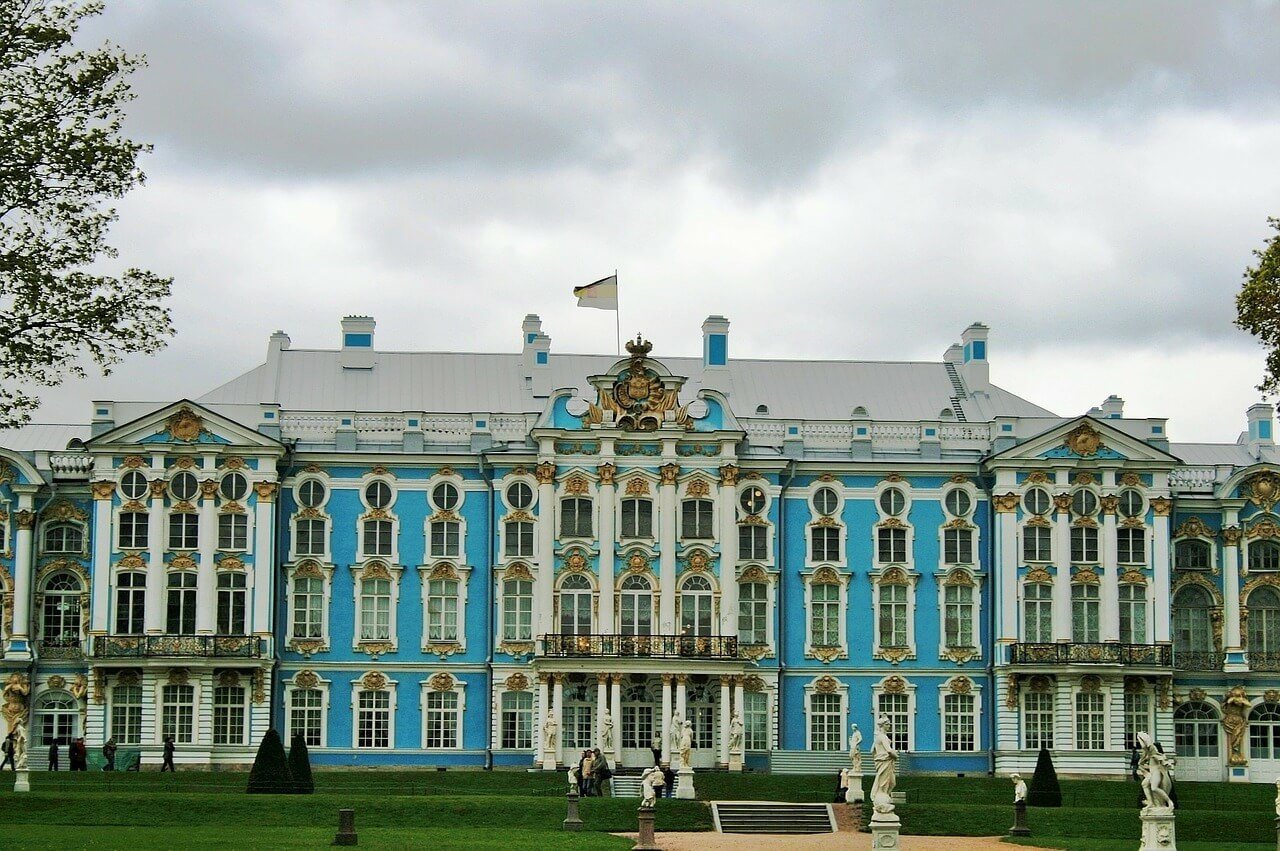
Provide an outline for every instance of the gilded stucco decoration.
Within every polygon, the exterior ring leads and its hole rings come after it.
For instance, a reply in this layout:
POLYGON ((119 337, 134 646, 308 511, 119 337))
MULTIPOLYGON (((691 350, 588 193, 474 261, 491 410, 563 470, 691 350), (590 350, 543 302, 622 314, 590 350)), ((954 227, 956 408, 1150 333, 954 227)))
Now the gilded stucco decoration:
POLYGON ((638 336, 626 344, 629 362, 619 373, 612 386, 599 386, 597 404, 588 403, 588 411, 582 418, 585 425, 600 424, 604 422, 606 412, 612 412, 615 426, 626 431, 657 431, 667 419, 687 429, 692 424, 687 413, 687 406, 679 406, 677 386, 668 387, 658 373, 645 362, 652 349, 652 344, 638 336))
POLYGON ((324 573, 319 563, 313 560, 302 561, 293 572, 294 578, 309 578, 324 579, 324 573))
POLYGON ((976 584, 972 575, 967 571, 961 568, 953 568, 947 575, 944 581, 944 586, 963 587, 974 587, 976 584))
POLYGON ((1098 574, 1091 568, 1082 568, 1074 573, 1072 577, 1072 582, 1076 584, 1098 584, 1100 581, 1098 574))
POLYGON ((188 685, 190 676, 187 668, 176 667, 169 669, 167 676, 167 683, 170 685, 188 685))
POLYGON ((627 556, 626 565, 626 570, 630 573, 635 573, 648 571, 650 567, 650 560, 648 556, 641 551, 633 551, 627 556))
POLYGON ((535 470, 535 475, 536 481, 540 484, 554 484, 556 473, 556 467, 555 462, 545 461, 538 464, 535 470))
POLYGON ((87 676, 83 673, 77 673, 68 688, 69 692, 78 700, 83 701, 87 695, 88 687, 87 676))
POLYGON ((941 529, 963 529, 972 528, 972 526, 962 517, 957 517, 942 525, 941 529))
POLYGON ((1140 694, 1145 692, 1146 688, 1146 682, 1144 678, 1137 676, 1126 676, 1124 679, 1124 692, 1127 694, 1140 694))
POLYGON ((1120 484, 1129 487, 1141 487, 1143 483, 1140 475, 1132 471, 1126 472, 1120 477, 1120 484))
POLYGON ((1011 710, 1017 708, 1018 702, 1018 674, 1009 674, 1005 694, 1005 707, 1011 710))
POLYGON ((193 570, 197 569, 197 564, 191 556, 184 554, 174 555, 168 565, 171 570, 193 570))
POLYGON ((135 686, 141 684, 141 673, 137 670, 121 670, 117 676, 117 684, 123 686, 135 686))
POLYGON ((361 641, 356 648, 359 652, 368 654, 370 658, 376 662, 380 656, 385 656, 389 653, 394 653, 396 649, 394 644, 389 641, 361 641))
POLYGON ((977 648, 973 647, 956 647, 949 647, 942 651, 939 658, 958 664, 965 664, 977 658, 979 654, 977 648))
POLYGON ((189 408, 184 406, 167 419, 165 430, 173 439, 186 442, 197 440, 205 430, 202 418, 189 408))
POLYGON ((1098 525, 1096 520, 1091 517, 1085 516, 1083 517, 1078 517, 1073 520, 1071 526, 1079 528, 1097 528, 1098 525))
POLYGON ((1094 456, 1104 445, 1100 434, 1089 422, 1083 422, 1064 437, 1063 444, 1067 449, 1079 456, 1088 457, 1094 456))
POLYGON ((263 502, 272 502, 278 489, 276 482, 262 481, 254 483, 253 488, 259 500, 263 502))
POLYGON ((1119 497, 1113 494, 1109 494, 1101 497, 1099 501, 1101 513, 1105 515, 1114 515, 1118 512, 1119 502, 1119 497))
POLYGON ((289 643, 289 648, 303 656, 304 659, 308 659, 316 653, 323 652, 328 649, 324 642, 319 639, 292 639, 289 643))
POLYGON ((881 689, 884 693, 891 694, 905 694, 907 691, 907 682, 900 676, 896 675, 892 675, 883 680, 881 689))
POLYGON ((125 456, 121 463, 121 467, 127 469, 138 469, 147 466, 147 461, 141 456, 135 455, 125 456))
POLYGON ((960 676, 952 678, 948 684, 948 690, 953 694, 965 695, 970 694, 973 690, 973 682, 967 677, 960 676))
POLYGON ((522 509, 517 509, 507 514, 504 518, 504 522, 535 522, 536 518, 529 511, 522 509))
POLYGON ((88 514, 63 497, 52 502, 41 511, 41 516, 44 520, 57 522, 78 521, 82 522, 88 520, 88 514))
POLYGON ((675 485, 680 471, 679 465, 674 463, 663 464, 659 468, 660 484, 665 485, 675 485))
POLYGON ((1280 690, 1274 689, 1269 689, 1264 692, 1263 698, 1265 702, 1274 704, 1276 703, 1280 703, 1280 690))
POLYGON ((1280 501, 1280 476, 1273 472, 1268 471, 1259 473, 1249 478, 1241 488, 1241 493, 1253 504, 1268 512, 1280 501))
POLYGON ((110 500, 116 491, 116 481, 93 481, 91 487, 92 495, 95 500, 110 500))
POLYGON ((1143 585, 1147 585, 1147 578, 1141 571, 1135 570, 1126 570, 1119 578, 1119 584, 1143 585))
POLYGON ((6 462, 0 460, 0 484, 4 484, 9 483, 15 480, 15 474, 13 468, 6 462))
POLYGON ((18 529, 26 530, 30 530, 34 528, 36 517, 35 512, 28 510, 19 510, 13 515, 18 529))
POLYGON ((968 484, 970 480, 968 476, 962 473, 958 473, 951 476, 949 481, 954 484, 968 484))
POLYGON ((1095 675, 1087 675, 1081 678, 1080 685, 1080 691, 1087 693, 1096 693, 1101 691, 1101 679, 1095 675))
POLYGON ((1029 685, 1030 690, 1036 692, 1047 692, 1052 690, 1053 686, 1053 680, 1049 677, 1045 675, 1035 675, 1030 678, 1029 685))
POLYGON ((768 574, 759 566, 752 565, 742 570, 739 576, 739 582, 746 583, 768 583, 769 579, 768 574))
POLYGON ((370 562, 361 569, 359 576, 360 580, 374 579, 391 580, 392 576, 387 565, 381 562, 370 562))
POLYGON ((507 641, 503 640, 498 647, 499 652, 505 653, 514 656, 522 656, 531 655, 534 650, 534 644, 531 642, 507 641))
POLYGON ((743 685, 744 691, 755 693, 761 692, 765 690, 765 684, 762 678, 756 675, 746 675, 743 681, 743 685))
POLYGON ((503 577, 504 581, 515 580, 520 580, 533 581, 534 578, 528 566, 523 563, 517 562, 507 567, 503 573, 503 577))
POLYGON ((11 672, 6 679, 3 687, 0 691, 0 695, 3 699, 3 714, 11 730, 17 718, 26 718, 28 698, 30 693, 30 684, 27 675, 21 672, 11 672))
POLYGON ((1166 497, 1157 496, 1150 499, 1150 504, 1155 516, 1168 516, 1172 513, 1173 501, 1166 497))
POLYGON ((839 691, 839 682, 834 678, 828 675, 824 675, 816 680, 813 687, 815 692, 823 694, 830 694, 839 691))
POLYGON ((434 566, 431 570, 428 580, 459 580, 459 574, 454 565, 450 563, 442 563, 434 566))
POLYGON ((219 570, 244 570, 244 562, 235 556, 223 556, 215 566, 219 570))
POLYGON ((630 477, 627 481, 625 490, 626 496, 637 496, 648 495, 650 492, 650 487, 649 480, 642 476, 637 475, 630 477))
POLYGON ((1188 694, 1189 701, 1201 702, 1205 700, 1207 696, 1206 691, 1202 688, 1191 688, 1188 694))
POLYGON ((1052 576, 1045 568, 1034 568, 1025 575, 1024 581, 1028 583, 1043 583, 1052 582, 1052 576))
POLYGON ((685 561, 686 570, 693 572, 699 572, 706 571, 710 565, 710 560, 708 554, 702 550, 694 550, 688 556, 685 561))
POLYGON ((588 561, 582 550, 576 548, 569 551, 565 556, 563 560, 563 567, 566 571, 575 572, 585 571, 588 566, 588 561))
POLYGON ((1052 522, 1046 517, 1038 515, 1034 515, 1025 521, 1025 525, 1029 527, 1052 527, 1052 522))
POLYGON ((218 673, 216 679, 219 686, 232 688, 240 686, 241 680, 241 676, 238 671, 230 670, 225 670, 218 673))
POLYGON ((1078 486, 1090 485, 1095 482, 1095 477, 1091 472, 1083 471, 1079 471, 1073 478, 1073 483, 1078 486))
POLYGON ((235 455, 230 455, 220 459, 219 466, 221 469, 229 471, 240 470, 246 468, 246 462, 241 456, 235 455))
POLYGON ((254 668, 251 673, 251 682, 252 686, 250 699, 255 704, 260 704, 264 703, 266 698, 265 691, 265 674, 263 668, 254 668))
POLYGON ((1070 493, 1060 493, 1053 496, 1054 509, 1056 513, 1069 513, 1071 508, 1072 497, 1070 493))
POLYGON ((1263 517, 1251 526, 1246 533, 1246 537, 1250 539, 1271 539, 1280 536, 1280 528, 1271 517, 1263 517))
POLYGON ((719 468, 720 481, 723 486, 731 487, 736 485, 738 480, 740 471, 737 466, 726 464, 719 468))
POLYGON ((761 526, 768 525, 767 521, 759 515, 747 515, 740 520, 740 525, 757 525, 761 526))
POLYGON ((1198 516, 1193 515, 1176 528, 1173 534, 1175 538, 1193 537, 1204 538, 1215 538, 1217 534, 1216 531, 1208 527, 1206 523, 1198 516))
POLYGON ((1245 749, 1246 718, 1251 708, 1251 703, 1242 685, 1236 685, 1229 690, 1222 704, 1222 724, 1228 740, 1228 765, 1237 766, 1247 765, 1248 759, 1245 749))
POLYGON ((505 687, 507 691, 523 691, 528 689, 530 685, 530 681, 526 675, 517 671, 505 679, 505 687))
POLYGON ((909 585, 909 580, 908 575, 902 568, 896 567, 892 567, 881 572, 876 580, 876 584, 883 586, 888 585, 909 585))
POLYGON ((1157 704, 1161 710, 1168 710, 1172 708, 1172 677, 1167 676, 1163 676, 1158 678, 1156 682, 1157 704))
POLYGON ((47 678, 47 688, 61 690, 66 686, 66 678, 58 674, 55 674, 47 678))
POLYGON ((154 499, 162 498, 166 496, 168 489, 168 484, 167 480, 161 479, 157 479, 149 481, 149 490, 150 496, 154 499))
POLYGON ((1142 518, 1137 516, 1125 518, 1119 524, 1120 528, 1145 528, 1145 524, 1142 518))
POLYGON ((612 463, 607 462, 602 464, 597 468, 600 485, 612 485, 614 484, 617 467, 612 463))
POLYGON ((367 690, 382 690, 387 688, 389 680, 383 673, 376 671, 370 671, 363 675, 360 682, 362 687, 367 690))
POLYGON ((1050 480, 1049 474, 1047 472, 1040 470, 1036 470, 1027 474, 1025 481, 1028 484, 1047 484, 1050 480))
MULTIPOLYGON (((906 528, 906 524, 903 521, 896 517, 889 517, 877 524, 879 527, 886 528, 906 528)), ((831 525, 836 525, 833 518, 831 525)))
POLYGON ((707 481, 700 477, 692 480, 688 483, 686 490, 686 496, 693 498, 707 497, 710 492, 710 487, 707 481))
POLYGON ((429 680, 428 684, 431 689, 435 691, 450 691, 454 688, 455 680, 453 676, 446 672, 435 673, 429 680))
POLYGON ((589 481, 586 476, 580 473, 574 473, 568 477, 564 485, 564 493, 571 495, 582 495, 587 493, 589 489, 589 481))
POLYGON ((874 656, 889 662, 895 666, 910 658, 915 658, 910 648, 904 647, 881 647, 875 652, 874 656))
MULTIPOLYGON (((817 519, 814 524, 819 527, 835 527, 840 525, 834 516, 824 515, 817 519)), ((891 518, 880 525, 889 526, 896 524, 901 525, 897 518, 891 518)))
POLYGON ((293 680, 296 687, 300 689, 314 689, 319 683, 319 678, 315 672, 311 670, 303 670, 296 673, 293 680))
POLYGON ((833 567, 825 566, 816 570, 813 574, 810 580, 811 584, 840 584, 841 580, 837 571, 833 567))
POLYGON ((1235 526, 1230 526, 1222 529, 1223 542, 1225 546, 1232 547, 1238 546, 1242 535, 1240 528, 1235 526))

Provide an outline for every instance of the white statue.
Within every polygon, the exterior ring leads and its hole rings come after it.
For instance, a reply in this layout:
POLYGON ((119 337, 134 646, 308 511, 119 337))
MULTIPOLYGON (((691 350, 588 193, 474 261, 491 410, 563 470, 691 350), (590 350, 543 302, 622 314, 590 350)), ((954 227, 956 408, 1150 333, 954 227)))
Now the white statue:
POLYGON ((738 754, 742 753, 744 728, 742 717, 740 712, 735 712, 732 717, 730 724, 728 744, 730 753, 738 754))
POLYGON ((665 781, 661 768, 657 766, 652 766, 641 775, 642 798, 641 807, 654 807, 656 795, 655 789, 664 785, 665 781))
POLYGON ((678 752, 680 744, 681 732, 683 728, 683 718, 678 711, 673 713, 668 730, 668 736, 672 752, 678 752))
POLYGON ((558 742, 558 722, 550 714, 544 722, 542 730, 543 732, 544 750, 552 751, 556 750, 558 742))
POLYGON ((15 735, 13 745, 14 766, 16 771, 25 771, 28 767, 27 740, 23 718, 17 718, 14 724, 13 731, 15 735))
POLYGON ((1025 802, 1027 794, 1027 785, 1020 775, 1015 773, 1010 778, 1015 785, 1014 794, 1014 802, 1017 803, 1025 802))
POLYGON ((612 752, 614 739, 614 722, 610 713, 606 710, 604 715, 600 740, 601 750, 606 753, 612 752))
POLYGON ((684 721, 680 736, 680 754, 683 768, 692 768, 692 761, 691 756, 693 737, 693 733, 691 721, 684 721))
POLYGON ((579 775, 577 766, 575 765, 567 768, 567 777, 568 787, 570 792, 576 792, 579 787, 579 775))
POLYGON ((894 809, 892 793, 896 783, 896 772, 898 757, 898 752, 893 746, 889 735, 890 719, 882 714, 876 724, 876 730, 871 754, 876 768, 871 793, 871 799, 874 809, 881 813, 891 813, 894 809))
POLYGON ((1145 807, 1155 807, 1169 808, 1173 807, 1172 799, 1173 781, 1170 762, 1167 756, 1158 749, 1149 733, 1141 732, 1136 736, 1142 752, 1139 762, 1138 769, 1145 801, 1145 807))
POLYGON ((1276 800, 1276 810, 1277 818, 1280 818, 1280 776, 1278 776, 1276 780, 1277 793, 1276 800))
POLYGON ((862 753, 860 748, 863 738, 857 723, 852 723, 850 733, 850 752, 852 767, 853 771, 860 776, 862 773, 862 753))

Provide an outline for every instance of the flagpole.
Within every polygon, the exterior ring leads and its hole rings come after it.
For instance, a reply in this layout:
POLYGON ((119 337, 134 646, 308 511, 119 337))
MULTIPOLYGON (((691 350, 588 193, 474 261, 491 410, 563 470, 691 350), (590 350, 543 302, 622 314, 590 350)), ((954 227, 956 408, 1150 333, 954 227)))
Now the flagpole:
MULTIPOLYGON (((620 358, 621 353, 620 332, 620 294, 617 297, 617 306, 615 309, 615 329, 616 335, 617 353, 620 358)), ((615 267, 615 292, 619 289, 617 286, 617 279, 618 271, 615 267)))

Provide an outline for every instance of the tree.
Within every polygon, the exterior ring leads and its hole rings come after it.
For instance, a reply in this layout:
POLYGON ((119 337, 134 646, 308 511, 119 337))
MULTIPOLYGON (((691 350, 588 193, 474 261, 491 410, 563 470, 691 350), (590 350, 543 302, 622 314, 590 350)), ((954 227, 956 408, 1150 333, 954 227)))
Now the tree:
POLYGON ((309 753, 303 736, 299 734, 293 734, 288 755, 288 765, 293 785, 293 792, 297 794, 312 794, 314 790, 314 782, 309 757, 309 753))
POLYGON ((1253 252, 1258 261, 1256 266, 1246 268, 1242 287, 1236 298, 1237 316, 1236 325, 1256 337, 1268 349, 1263 379, 1257 388, 1265 394, 1280 394, 1280 218, 1268 218, 1268 225, 1278 233, 1266 240, 1263 248, 1253 252))
POLYGON ((251 794, 259 793, 286 794, 293 792, 293 784, 286 755, 279 735, 273 727, 268 730, 260 744, 249 776, 247 792, 251 794))
POLYGON ((1062 793, 1049 751, 1045 748, 1041 748, 1038 757, 1036 767, 1028 791, 1027 801, 1029 806, 1044 807, 1062 807, 1062 793))
POLYGON ((27 422, 40 399, 17 385, 53 387, 69 376, 84 377, 86 360, 96 363, 104 375, 127 354, 158 352, 173 332, 169 311, 164 305, 172 280, 132 267, 115 277, 99 274, 93 264, 117 256, 105 236, 117 213, 108 203, 144 182, 136 159, 151 148, 122 136, 123 107, 134 98, 127 77, 145 61, 109 44, 87 53, 72 43, 81 21, 103 11, 98 0, 0 0, 0 428, 27 422))

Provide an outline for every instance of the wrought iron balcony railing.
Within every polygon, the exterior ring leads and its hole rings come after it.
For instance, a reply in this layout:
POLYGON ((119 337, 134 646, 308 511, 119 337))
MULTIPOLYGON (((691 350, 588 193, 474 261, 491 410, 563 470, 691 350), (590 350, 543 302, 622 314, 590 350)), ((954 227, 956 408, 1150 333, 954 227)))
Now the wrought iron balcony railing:
POLYGON ((1250 650, 1247 654, 1248 665, 1251 671, 1275 672, 1280 671, 1280 652, 1270 651, 1260 651, 1250 650))
POLYGON ((1172 648, 1168 645, 1105 643, 1019 643, 1013 645, 1012 662, 1016 664, 1038 664, 1045 665, 1068 664, 1109 664, 1162 666, 1167 667, 1173 664, 1172 648))
POLYGON ((648 658, 739 659, 738 637, 721 636, 574 634, 547 634, 542 637, 540 656, 556 658, 625 657, 648 658))
POLYGON ((1177 650, 1174 654, 1174 666, 1176 670, 1191 671, 1222 671, 1225 658, 1225 653, 1218 651, 1199 651, 1177 650))
POLYGON ((141 636, 94 636, 92 655, 96 658, 194 657, 235 658, 259 658, 262 653, 261 640, 253 636, 217 635, 145 635, 141 636))

